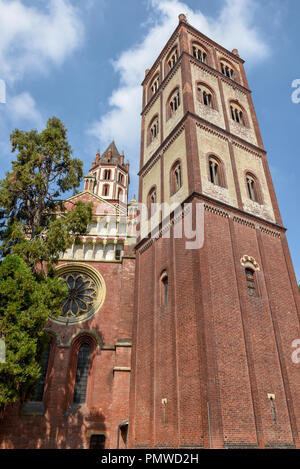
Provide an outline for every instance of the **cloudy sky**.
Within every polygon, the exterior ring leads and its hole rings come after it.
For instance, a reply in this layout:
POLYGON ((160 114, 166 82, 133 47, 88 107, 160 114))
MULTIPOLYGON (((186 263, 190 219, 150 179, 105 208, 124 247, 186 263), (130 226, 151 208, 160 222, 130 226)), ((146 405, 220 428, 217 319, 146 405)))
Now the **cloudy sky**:
POLYGON ((98 148, 103 151, 113 138, 130 162, 132 181, 130 195, 137 193, 139 152, 141 98, 141 83, 146 68, 149 68, 178 23, 178 13, 185 13, 191 24, 230 50, 236 47, 246 62, 246 70, 255 105, 284 222, 289 229, 288 237, 297 276, 300 281, 300 261, 299 182, 300 164, 299 159, 300 105, 292 102, 292 82, 300 77, 299 43, 300 36, 299 25, 300 13, 298 0, 57 0, 0 0, 0 102, 3 95, 3 82, 6 86, 6 104, 0 103, 0 179, 9 168, 12 157, 10 150, 9 134, 16 127, 26 130, 33 128, 42 129, 49 117, 56 116, 62 119, 68 129, 69 140, 76 156, 84 160, 84 170, 88 170, 98 148))

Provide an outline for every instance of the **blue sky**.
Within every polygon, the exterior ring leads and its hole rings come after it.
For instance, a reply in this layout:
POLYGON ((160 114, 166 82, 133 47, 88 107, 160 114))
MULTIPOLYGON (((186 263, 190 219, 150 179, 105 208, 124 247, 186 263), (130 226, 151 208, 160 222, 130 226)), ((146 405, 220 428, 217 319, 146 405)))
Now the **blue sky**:
POLYGON ((150 66, 177 24, 178 13, 186 13, 189 23, 229 49, 237 48, 246 62, 245 66, 259 122, 284 223, 288 228, 288 238, 297 277, 300 282, 300 260, 299 185, 298 178, 300 167, 299 157, 300 105, 292 102, 292 81, 300 77, 299 44, 300 40, 299 21, 299 1, 293 0, 160 0, 0 0, 0 78, 6 82, 6 104, 0 104, 0 179, 9 168, 12 157, 10 150, 9 134, 16 127, 28 130, 34 127, 42 129, 47 119, 54 115, 62 119, 68 130, 69 140, 76 156, 84 160, 84 170, 88 170, 98 148, 103 151, 113 138, 120 150, 124 151, 131 164, 131 196, 137 192, 138 178, 141 98, 141 83, 146 68, 150 66))

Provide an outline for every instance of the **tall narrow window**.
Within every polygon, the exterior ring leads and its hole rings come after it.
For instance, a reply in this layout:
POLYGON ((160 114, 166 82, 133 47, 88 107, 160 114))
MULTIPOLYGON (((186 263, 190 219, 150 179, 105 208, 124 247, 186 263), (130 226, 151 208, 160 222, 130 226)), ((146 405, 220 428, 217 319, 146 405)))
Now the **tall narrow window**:
POLYGON ((118 182, 122 184, 124 184, 124 175, 121 173, 119 173, 118 178, 118 182))
POLYGON ((175 194, 182 186, 182 177, 181 164, 180 162, 176 162, 173 166, 171 170, 170 181, 170 189, 171 195, 175 194))
POLYGON ((86 402, 86 392, 87 388, 88 374, 90 358, 90 346, 85 343, 81 345, 78 354, 77 369, 76 373, 76 377, 73 402, 81 404, 86 402))
POLYGON ((102 195, 104 196, 108 196, 109 192, 109 185, 104 185, 103 188, 102 195))
POLYGON ((210 158, 209 161, 210 179, 211 182, 216 185, 221 185, 220 182, 220 170, 218 162, 213 158, 210 158))
POLYGON ((121 200, 122 202, 123 198, 123 190, 120 188, 119 187, 118 194, 118 200, 121 200))
POLYGON ((44 390, 46 378, 48 367, 50 352, 50 344, 48 344, 42 355, 41 366, 40 376, 36 386, 36 391, 35 395, 33 399, 34 402, 42 402, 43 400, 44 390))
POLYGON ((109 170, 105 170, 104 173, 104 179, 106 180, 110 180, 111 176, 111 171, 109 170))
POLYGON ((250 269, 251 268, 246 268, 245 271, 247 284, 249 296, 253 297, 257 296, 257 291, 255 279, 255 274, 254 270, 250 269))
POLYGON ((249 198, 253 201, 255 202, 259 202, 257 194, 257 184, 255 180, 251 175, 247 175, 246 178, 247 185, 249 198))
POLYGON ((200 47, 194 44, 193 47, 193 56, 198 60, 204 63, 207 63, 207 53, 203 51, 200 47))
POLYGON ((168 276, 166 272, 163 274, 161 278, 161 303, 164 307, 165 306, 168 304, 168 276))
POLYGON ((151 217, 151 213, 152 214, 155 212, 156 208, 157 198, 157 194, 156 187, 152 188, 148 195, 147 205, 148 211, 148 216, 151 217))

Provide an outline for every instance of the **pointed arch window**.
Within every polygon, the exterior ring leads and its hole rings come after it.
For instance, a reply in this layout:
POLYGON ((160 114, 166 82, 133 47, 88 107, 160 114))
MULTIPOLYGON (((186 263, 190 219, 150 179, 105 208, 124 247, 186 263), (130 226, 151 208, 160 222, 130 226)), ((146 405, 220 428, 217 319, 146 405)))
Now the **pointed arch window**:
POLYGON ((170 194, 172 195, 176 193, 182 186, 182 170, 181 163, 180 161, 176 161, 173 165, 171 169, 170 176, 170 194))
POLYGON ((91 350, 90 345, 84 342, 79 349, 77 363, 76 377, 75 384, 73 402, 79 404, 86 403, 86 395, 88 376, 89 367, 91 350))

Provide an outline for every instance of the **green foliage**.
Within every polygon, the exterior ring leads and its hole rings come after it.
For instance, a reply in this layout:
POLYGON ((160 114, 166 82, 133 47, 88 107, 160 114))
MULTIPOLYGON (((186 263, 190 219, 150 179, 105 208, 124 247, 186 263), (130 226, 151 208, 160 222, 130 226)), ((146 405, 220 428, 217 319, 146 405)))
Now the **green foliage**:
POLYGON ((0 412, 7 404, 21 400, 22 402, 33 396, 40 371, 40 359, 46 339, 44 328, 50 314, 56 316, 60 314, 61 300, 67 293, 67 286, 58 278, 49 276, 41 281, 35 277, 24 261, 14 254, 6 257, 0 266, 0 328, 2 337, 5 341, 6 351, 6 363, 0 365, 0 412))
POLYGON ((61 304, 67 292, 67 287, 55 274, 54 266, 67 248, 74 242, 79 242, 79 235, 85 235, 92 216, 92 205, 78 202, 70 212, 66 210, 61 195, 72 189, 74 193, 79 185, 83 174, 81 161, 71 157, 72 151, 68 142, 66 129, 59 119, 53 118, 48 120, 46 128, 39 134, 36 129, 27 132, 16 129, 11 135, 12 151, 17 153, 16 160, 12 162, 12 168, 0 182, 0 253, 3 260, 0 266, 0 334, 6 341, 6 364, 0 364, 0 411, 8 404, 19 400, 23 402, 32 396, 40 371, 40 362, 45 336, 44 329, 50 315, 59 315, 61 304))
POLYGON ((60 256, 79 236, 85 234, 87 226, 91 219, 92 209, 91 205, 80 202, 76 204, 71 212, 66 212, 63 202, 60 197, 62 193, 72 189, 76 190, 82 177, 82 161, 71 157, 72 151, 68 143, 66 129, 60 120, 56 118, 48 119, 46 129, 39 133, 35 129, 27 132, 16 129, 11 135, 12 151, 17 151, 17 159, 12 162, 12 170, 6 174, 6 178, 0 181, 0 238, 2 242, 1 247, 3 255, 16 254, 23 258, 33 271, 42 271, 47 264, 54 265, 60 256), (60 217, 56 217, 59 211, 60 217))

